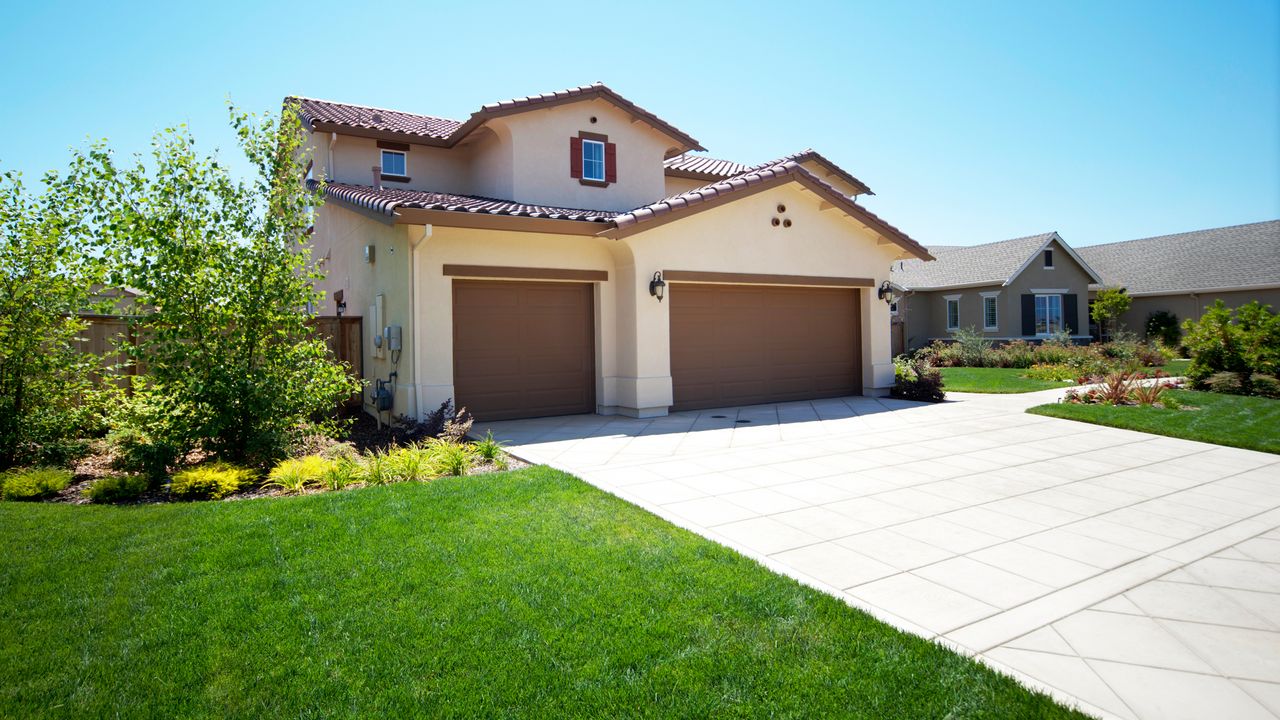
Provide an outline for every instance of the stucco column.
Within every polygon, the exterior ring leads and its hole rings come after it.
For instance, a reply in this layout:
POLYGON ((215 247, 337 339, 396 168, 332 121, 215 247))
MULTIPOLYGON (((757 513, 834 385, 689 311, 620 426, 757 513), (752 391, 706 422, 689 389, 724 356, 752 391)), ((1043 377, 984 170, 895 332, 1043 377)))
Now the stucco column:
POLYGON ((891 322, 888 304, 878 298, 876 288, 887 278, 875 278, 876 287, 861 290, 862 337, 863 395, 871 397, 887 396, 895 381, 892 359, 891 322))
POLYGON ((613 380, 616 391, 616 406, 601 410, 637 417, 654 417, 666 415, 672 402, 672 385, 670 367, 669 299, 660 302, 649 294, 649 279, 661 267, 650 259, 635 257, 626 241, 620 241, 616 252, 618 280, 616 284, 617 320, 617 376, 613 380))

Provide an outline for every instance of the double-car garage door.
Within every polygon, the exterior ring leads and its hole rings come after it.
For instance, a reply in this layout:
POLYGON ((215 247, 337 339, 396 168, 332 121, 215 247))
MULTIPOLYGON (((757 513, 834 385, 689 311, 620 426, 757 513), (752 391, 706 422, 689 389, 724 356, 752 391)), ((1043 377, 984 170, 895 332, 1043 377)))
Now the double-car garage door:
MULTIPOLYGON (((674 283, 669 294, 671 366, 675 411, 854 395, 861 386, 858 292, 850 288, 674 283)), ((467 407, 478 419, 492 420, 595 412, 595 354, 593 285, 589 283, 500 281, 454 279, 454 380, 457 405, 467 407)))
POLYGON ((801 400, 857 394, 861 385, 858 290, 848 288, 802 287, 674 283, 670 300, 671 355, 674 401, 673 410, 683 410, 801 400))

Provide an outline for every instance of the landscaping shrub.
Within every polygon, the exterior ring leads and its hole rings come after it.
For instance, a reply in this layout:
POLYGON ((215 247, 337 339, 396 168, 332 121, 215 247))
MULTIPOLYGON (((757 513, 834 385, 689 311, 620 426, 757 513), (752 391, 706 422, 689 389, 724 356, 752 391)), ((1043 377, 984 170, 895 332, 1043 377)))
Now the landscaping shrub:
POLYGON ((323 479, 323 486, 327 489, 333 491, 341 490, 351 485, 361 481, 362 473, 362 466, 358 456, 342 456, 333 460, 333 465, 323 479))
POLYGON ((894 360, 896 382, 890 393, 893 397, 910 400, 933 402, 941 402, 946 398, 942 388, 943 382, 942 376, 938 369, 928 364, 927 360, 921 358, 909 359, 900 357, 894 360))
POLYGON ((1186 374, 1199 386, 1214 391, 1253 394, 1252 382, 1255 375, 1276 376, 1280 369, 1280 317, 1267 306, 1255 301, 1234 310, 1228 309, 1220 299, 1206 309, 1199 321, 1187 320, 1184 324, 1184 342, 1192 355, 1192 363, 1186 374), (1233 373, 1238 377, 1234 382, 1220 376, 1224 373, 1233 373))
POLYGON ((1202 381, 1203 388, 1210 391, 1226 394, 1242 395, 1247 394, 1240 372, 1217 372, 1202 381))
MULTIPOLYGON (((429 445, 424 447, 414 446, 394 448, 388 452, 384 460, 384 470, 388 477, 387 482, 410 482, 427 480, 438 476, 435 459, 429 445)), ((436 442, 432 440, 427 443, 436 442)))
POLYGON ((1101 336, 1105 339, 1112 335, 1112 322, 1116 320, 1131 307, 1132 299, 1123 288, 1104 288, 1098 292, 1095 299, 1090 305, 1090 316, 1098 324, 1101 336))
POLYGON ((0 499, 18 501, 40 500, 54 496, 67 487, 73 477, 73 472, 56 468, 38 467, 24 470, 13 471, 0 476, 0 499))
POLYGON ((1160 310, 1150 313, 1145 324, 1145 329, 1148 339, 1154 338, 1169 348, 1178 348, 1182 338, 1182 332, 1175 314, 1164 310, 1160 310))
POLYGON ((452 476, 463 476, 474 466, 476 457, 473 448, 467 444, 442 438, 428 441, 428 450, 432 459, 434 469, 439 475, 452 476))
POLYGON ((155 480, 163 478, 185 451, 173 437, 184 433, 172 432, 182 416, 182 409, 174 404, 173 399, 147 389, 138 381, 131 396, 121 398, 110 417, 112 429, 107 436, 107 441, 113 452, 112 464, 116 469, 132 473, 142 473, 155 480))
POLYGON ((175 473, 170 486, 170 493, 175 497, 182 499, 222 499, 250 485, 256 477, 256 472, 250 469, 220 462, 212 462, 175 473))
POLYGON ((147 477, 140 475, 115 475, 102 478, 93 483, 85 490, 84 495, 94 503, 114 503, 134 501, 147 492, 151 485, 147 477))
POLYGON ((493 438, 492 430, 486 432, 486 437, 474 443, 473 447, 477 455, 482 459, 488 462, 493 462, 500 459, 503 454, 503 444, 493 438))
POLYGON ((270 472, 264 487, 276 487, 288 493, 300 493, 310 486, 320 486, 326 484, 327 477, 335 470, 336 462, 317 455, 309 455, 299 458, 287 459, 277 464, 270 472))
POLYGON ((992 360, 991 355, 993 342, 973 327, 956 330, 953 334, 955 346, 959 347, 959 358, 961 366, 970 367, 988 367, 992 360))
POLYGON ((1253 394, 1259 396, 1271 398, 1280 398, 1280 379, 1274 376, 1255 373, 1250 376, 1250 383, 1253 394))

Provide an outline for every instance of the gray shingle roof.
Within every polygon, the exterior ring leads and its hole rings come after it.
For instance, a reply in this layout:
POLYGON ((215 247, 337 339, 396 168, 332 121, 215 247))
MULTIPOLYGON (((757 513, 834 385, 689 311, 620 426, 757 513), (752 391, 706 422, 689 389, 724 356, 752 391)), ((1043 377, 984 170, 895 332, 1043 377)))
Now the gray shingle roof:
POLYGON ((1056 234, 1052 232, 969 247, 949 246, 930 247, 928 251, 936 257, 934 261, 908 260, 893 264, 891 282, 908 289, 929 289, 986 284, 1003 284, 1026 263, 1029 257, 1056 234))
POLYGON ((1205 290, 1280 284, 1280 220, 1263 222, 1160 236, 1080 248, 1076 251, 1101 275, 1108 286, 1123 286, 1132 294, 1205 290))

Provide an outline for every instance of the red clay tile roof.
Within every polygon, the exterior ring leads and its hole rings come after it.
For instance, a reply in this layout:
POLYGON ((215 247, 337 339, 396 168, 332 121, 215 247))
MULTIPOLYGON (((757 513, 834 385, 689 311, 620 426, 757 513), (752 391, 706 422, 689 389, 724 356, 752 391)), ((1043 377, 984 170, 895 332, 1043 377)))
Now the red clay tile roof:
POLYGON ((683 154, 664 161, 664 167, 667 175, 709 180, 731 177, 749 171, 770 167, 792 159, 800 164, 812 160, 821 164, 832 173, 854 186, 856 194, 875 195, 868 186, 811 148, 768 162, 751 166, 726 160, 721 160, 705 156, 683 154))
POLYGON ((660 131, 681 142, 684 150, 705 150, 695 139, 650 112, 639 107, 601 83, 487 104, 471 115, 465 122, 436 117, 300 97, 287 97, 284 103, 298 102, 305 123, 314 128, 327 129, 331 127, 366 132, 377 135, 387 134, 412 137, 427 144, 451 147, 488 119, 550 106, 598 98, 604 99, 660 131))
POLYGON ((856 218, 921 259, 928 260, 934 259, 923 246, 903 232, 860 205, 803 167, 794 159, 784 159, 772 165, 754 168, 729 178, 681 193, 613 217, 613 225, 620 230, 651 221, 668 214, 697 210, 697 206, 754 186, 764 184, 773 185, 793 179, 800 182, 856 218))
POLYGON ((435 139, 446 139, 463 124, 458 121, 449 119, 357 105, 300 97, 289 97, 286 102, 297 101, 304 123, 311 125, 322 123, 360 129, 375 130, 435 139))
POLYGON ((571 220, 602 223, 611 221, 618 213, 609 211, 565 208, 527 204, 484 197, 393 188, 377 189, 373 187, 340 183, 325 184, 325 195, 330 198, 388 215, 394 215, 397 208, 408 208, 564 220, 571 220))
POLYGON ((663 164, 666 174, 710 180, 733 176, 750 169, 747 165, 727 160, 718 159, 700 155, 693 155, 683 154, 665 160, 663 164))

